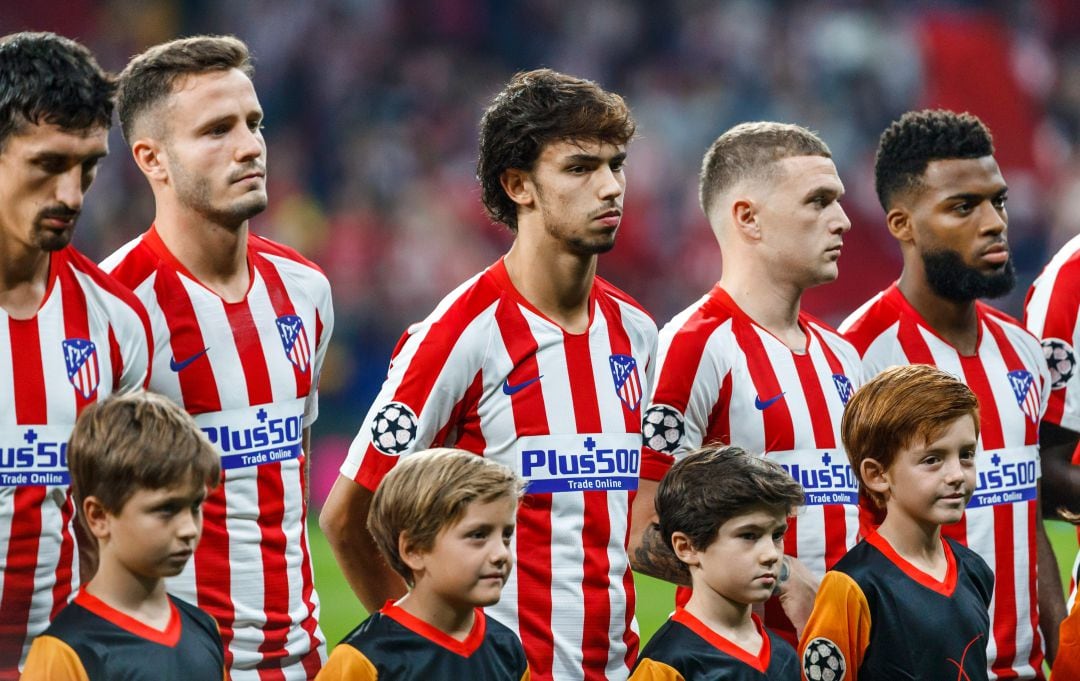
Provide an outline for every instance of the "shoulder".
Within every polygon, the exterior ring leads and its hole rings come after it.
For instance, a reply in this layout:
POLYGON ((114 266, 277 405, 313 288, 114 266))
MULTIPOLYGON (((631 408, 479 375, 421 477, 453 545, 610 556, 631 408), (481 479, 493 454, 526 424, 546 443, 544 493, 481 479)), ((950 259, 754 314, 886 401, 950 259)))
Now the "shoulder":
POLYGON ((323 274, 322 269, 312 261, 303 256, 295 249, 254 234, 249 233, 248 248, 250 252, 262 255, 268 255, 292 262, 323 274))
POLYGON ((670 617, 653 635, 640 653, 638 661, 639 666, 646 660, 650 660, 679 669, 681 656, 693 653, 691 649, 696 642, 697 636, 686 627, 670 617))
POLYGON ((826 579, 835 572, 833 579, 839 579, 841 576, 855 583, 860 583, 867 577, 878 571, 887 559, 880 551, 864 539, 861 540, 838 561, 830 571, 826 573, 826 579))
POLYGON ((970 574, 986 592, 989 597, 995 580, 993 571, 986 561, 975 551, 950 538, 945 539, 953 553, 957 567, 957 572, 963 574, 970 574))
POLYGON ((144 235, 141 235, 122 246, 116 251, 101 262, 101 269, 128 288, 136 288, 157 270, 161 259, 144 243, 144 235))
POLYGON ((220 633, 215 619, 206 612, 197 606, 170 594, 169 597, 172 602, 180 612, 182 617, 192 622, 208 634, 215 639, 220 639, 220 633))
POLYGON ((976 301, 976 307, 979 314, 987 323, 996 325, 1005 335, 1011 345, 1017 349, 1026 351, 1031 355, 1027 358, 1039 365, 1046 363, 1040 340, 1028 330, 1020 321, 1009 315, 980 301, 976 301))
POLYGON ((528 665, 524 649, 520 639, 515 632, 493 618, 489 616, 481 614, 485 619, 485 639, 484 644, 497 649, 499 657, 509 660, 514 667, 518 676, 523 674, 528 665))
POLYGON ((896 323, 899 316, 899 311, 895 310, 887 294, 889 289, 878 293, 858 308, 839 325, 838 332, 854 346, 860 354, 865 352, 866 348, 889 327, 896 323))
POLYGON ((103 293, 108 298, 119 300, 124 306, 141 313, 145 311, 142 304, 128 286, 107 274, 104 270, 80 252, 69 246, 56 254, 62 258, 58 264, 69 268, 72 272, 77 273, 80 284, 93 298, 100 298, 103 293))
POLYGON ((628 294, 601 277, 595 277, 594 286, 598 295, 606 296, 637 310, 643 315, 651 319, 649 313, 632 297, 628 294))
POLYGON ((800 659, 797 651, 788 641, 771 629, 766 629, 770 645, 770 651, 769 672, 776 672, 776 678, 787 678, 786 673, 795 677, 800 669, 800 659))

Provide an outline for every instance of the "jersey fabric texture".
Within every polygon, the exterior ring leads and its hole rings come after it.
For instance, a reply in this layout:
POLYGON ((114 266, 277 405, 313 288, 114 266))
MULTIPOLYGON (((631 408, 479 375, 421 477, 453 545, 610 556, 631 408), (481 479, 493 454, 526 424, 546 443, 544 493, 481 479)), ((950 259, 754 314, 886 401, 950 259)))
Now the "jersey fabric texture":
POLYGON ((127 681, 220 681, 224 678, 224 657, 222 643, 216 624, 210 616, 187 602, 170 596, 171 618, 164 631, 159 631, 113 608, 82 590, 70 605, 61 612, 43 635, 34 641, 22 677, 23 681, 108 681, 120 679, 127 681))
POLYGON ((234 680, 311 678, 325 657, 325 643, 317 624, 319 604, 314 588, 306 525, 303 432, 317 417, 317 384, 333 323, 329 283, 317 267, 292 250, 250 234, 246 256, 252 284, 243 300, 230 304, 205 287, 170 253, 153 228, 105 261, 105 269, 136 293, 148 310, 158 352, 150 388, 169 397, 189 411, 221 455, 223 482, 204 503, 204 533, 194 556, 181 575, 167 580, 169 591, 198 604, 218 621, 226 648, 226 663, 234 680))
MULTIPOLYGON (((1080 678, 1080 609, 1079 605, 1080 601, 1074 588, 1070 598, 1069 609, 1069 614, 1059 627, 1059 643, 1058 652, 1051 670, 1050 681, 1067 681, 1080 678)), ((1080 583, 1077 578, 1080 573, 1080 553, 1078 553, 1072 570, 1074 584, 1080 583)))
POLYGON ((1044 420, 1076 432, 1080 432, 1080 372, 1076 367, 1077 349, 1080 345, 1080 235, 1067 243, 1051 260, 1029 290, 1025 306, 1025 326, 1039 339, 1050 370, 1051 389, 1044 420))
POLYGON ((684 609, 678 608, 673 615, 655 634, 643 649, 631 677, 632 681, 795 681, 800 678, 798 659, 794 648, 778 635, 765 629, 756 616, 752 616, 763 642, 757 654, 750 653, 719 634, 684 609))
POLYGON ((991 678, 1042 678, 1042 642, 1038 627, 1036 523, 1037 519, 1037 484, 1040 473, 1037 426, 1045 409, 1050 380, 1040 343, 1015 320, 977 301, 978 342, 975 355, 964 356, 937 334, 903 296, 895 284, 858 309, 840 328, 862 354, 867 378, 890 366, 918 363, 934 365, 964 381, 978 397, 980 410, 980 434, 977 452, 978 486, 961 522, 942 528, 942 532, 976 551, 994 570, 996 585, 991 609, 991 636, 987 650, 991 678))
MULTIPOLYGON (((805 353, 795 352, 749 317, 718 284, 708 294, 672 319, 661 331, 656 389, 643 423, 644 447, 643 478, 659 481, 676 460, 704 444, 733 444, 781 464, 804 488, 806 505, 789 523, 784 552, 801 560, 820 578, 859 539, 858 485, 841 443, 840 426, 844 407, 861 380, 862 370, 858 354, 837 332, 805 313, 799 314, 799 324, 805 334, 805 353)), ((766 607, 766 625, 791 630, 778 604, 774 599, 766 607)), ((680 590, 680 604, 688 598, 688 590, 680 590)))
POLYGON ((434 446, 453 446, 488 457, 513 469, 529 485, 518 513, 514 545, 516 565, 497 605, 487 608, 488 614, 521 635, 534 679, 626 679, 637 652, 633 581, 626 552, 631 495, 637 487, 641 452, 641 413, 650 382, 657 338, 655 323, 634 301, 598 277, 590 293, 588 331, 568 334, 517 293, 501 260, 448 295, 427 319, 408 328, 395 350, 386 381, 350 449, 340 472, 372 491, 400 457, 434 446))
POLYGON ((152 345, 146 312, 130 291, 108 278, 95 264, 70 246, 51 254, 45 295, 33 318, 15 320, 0 308, 0 590, 0 679, 13 679, 33 637, 41 633, 72 597, 78 586, 78 553, 74 531, 75 508, 69 492, 66 444, 81 409, 111 393, 139 389, 147 382, 152 345))
POLYGON ((994 587, 994 576, 987 564, 975 553, 953 540, 942 538, 948 569, 940 581, 904 560, 881 535, 873 532, 837 564, 822 582, 800 646, 804 679, 832 678, 836 681, 924 679, 962 679, 969 681, 987 679, 986 642, 990 632, 989 607, 994 587))
POLYGON ((373 681, 377 679, 401 681, 428 681, 432 679, 451 679, 474 681, 528 681, 530 677, 524 650, 518 637, 510 630, 496 621, 486 617, 481 609, 476 608, 473 628, 464 641, 459 641, 394 605, 389 603, 355 629, 335 648, 316 681, 373 681))

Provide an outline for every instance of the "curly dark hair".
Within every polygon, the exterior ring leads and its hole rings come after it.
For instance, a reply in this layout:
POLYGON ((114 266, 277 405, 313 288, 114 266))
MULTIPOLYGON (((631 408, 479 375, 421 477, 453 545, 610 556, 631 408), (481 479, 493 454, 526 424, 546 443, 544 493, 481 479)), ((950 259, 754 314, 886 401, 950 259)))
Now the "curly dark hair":
POLYGON ((936 160, 980 158, 994 154, 992 135, 980 119, 969 113, 957 113, 946 110, 924 110, 905 113, 881 134, 875 162, 875 188, 883 210, 889 211, 897 194, 918 188, 929 163, 936 160))
POLYGON ((131 145, 135 125, 142 115, 170 95, 177 80, 184 76, 237 68, 251 79, 254 70, 247 45, 233 36, 200 35, 174 40, 153 46, 132 59, 119 76, 118 112, 124 139, 131 145))
POLYGON ((27 124, 54 124, 67 131, 83 131, 98 127, 108 128, 111 124, 116 88, 115 79, 103 70, 86 47, 68 38, 47 32, 21 32, 0 37, 0 150, 10 135, 17 133, 27 124))
POLYGON ((804 503, 803 488, 781 466, 764 458, 750 455, 741 448, 733 446, 703 447, 689 454, 674 465, 660 482, 655 499, 659 530, 665 545, 671 547, 672 534, 677 531, 685 533, 695 549, 704 550, 714 541, 721 526, 733 517, 761 508, 774 509, 787 514, 804 503))
POLYGON ((531 170, 546 143, 564 140, 592 140, 619 145, 628 143, 634 134, 636 125, 622 96, 604 90, 594 82, 570 76, 548 69, 518 72, 485 110, 480 123, 477 176, 481 184, 482 200, 490 218, 517 231, 517 206, 504 192, 500 179, 504 171, 511 168, 531 170))

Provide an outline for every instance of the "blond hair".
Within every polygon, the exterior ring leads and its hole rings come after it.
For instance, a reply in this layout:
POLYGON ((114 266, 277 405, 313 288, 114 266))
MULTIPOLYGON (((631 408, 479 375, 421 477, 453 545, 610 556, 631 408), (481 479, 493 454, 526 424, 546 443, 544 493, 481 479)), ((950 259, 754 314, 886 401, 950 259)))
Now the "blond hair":
POLYGON ((73 496, 79 508, 88 496, 96 497, 107 511, 118 514, 137 489, 160 489, 186 484, 216 486, 220 476, 220 460, 216 451, 188 413, 165 397, 141 390, 136 392, 110 396, 85 408, 78 419, 68 443, 67 456, 73 496))
POLYGON ((461 520, 471 502, 488 503, 504 497, 519 498, 523 490, 523 483, 509 468, 475 454, 456 449, 443 448, 422 451, 405 457, 387 474, 375 492, 367 522, 367 526, 388 564, 411 585, 413 581, 412 573, 399 553, 399 539, 403 534, 408 545, 420 551, 432 550, 438 533, 461 520))

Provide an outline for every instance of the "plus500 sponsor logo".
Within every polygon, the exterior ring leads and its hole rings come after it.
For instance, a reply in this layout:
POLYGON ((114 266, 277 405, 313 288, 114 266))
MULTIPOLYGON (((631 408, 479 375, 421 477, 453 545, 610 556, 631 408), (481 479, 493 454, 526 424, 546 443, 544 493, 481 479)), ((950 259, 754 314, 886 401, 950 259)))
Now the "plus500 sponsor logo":
POLYGON ((808 467, 798 464, 780 464, 788 473, 807 490, 830 490, 834 489, 847 490, 857 489, 858 481, 851 467, 846 464, 835 464, 817 467, 808 467))
POLYGON ((207 435, 208 439, 224 453, 249 451, 249 450, 288 444, 295 444, 301 440, 302 432, 302 415, 279 418, 268 418, 262 423, 249 427, 221 426, 203 427, 202 431, 207 435))
POLYGON ((66 450, 67 442, 57 442, 39 441, 31 445, 20 447, 7 447, 0 449, 0 469, 11 471, 22 469, 48 469, 67 468, 66 450))
POLYGON ((527 478, 546 473, 552 476, 587 475, 606 475, 610 474, 637 475, 640 464, 640 449, 597 449, 580 453, 562 453, 554 449, 522 450, 522 474, 527 478))
POLYGON ((1000 489, 1008 489, 1035 484, 1037 479, 1036 470, 1036 465, 1034 461, 1026 462, 1004 463, 997 469, 992 469, 978 472, 978 492, 1000 489))

